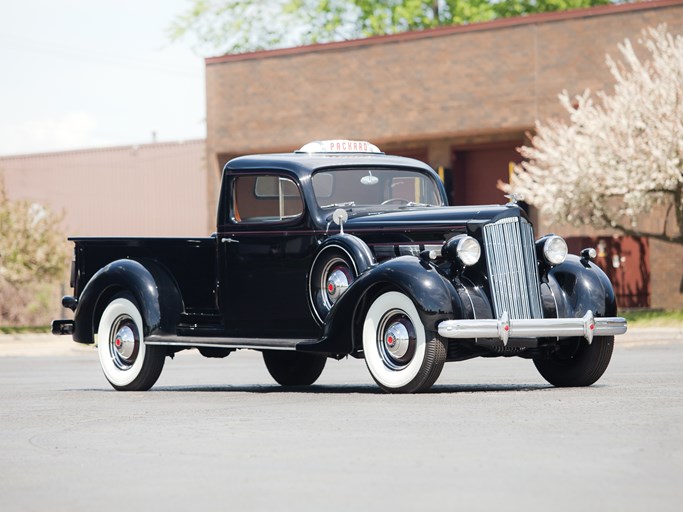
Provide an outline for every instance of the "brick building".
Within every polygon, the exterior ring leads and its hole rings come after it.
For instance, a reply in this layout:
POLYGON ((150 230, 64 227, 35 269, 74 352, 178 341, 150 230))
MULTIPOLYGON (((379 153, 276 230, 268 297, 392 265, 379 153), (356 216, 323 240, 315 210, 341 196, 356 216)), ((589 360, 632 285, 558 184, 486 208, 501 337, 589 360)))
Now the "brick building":
MULTIPOLYGON (((504 199, 495 182, 508 179, 510 163, 521 161, 515 149, 526 141, 525 134, 533 129, 536 120, 562 114, 556 95, 564 88, 571 93, 608 88, 613 81, 605 64, 605 53, 617 54, 617 44, 627 38, 636 39, 643 28, 666 22, 670 31, 683 34, 683 0, 659 0, 545 14, 350 41, 206 59, 207 108, 208 208, 212 219, 222 165, 233 156, 256 152, 290 151, 311 140, 331 138, 369 139, 386 152, 419 158, 445 170, 452 204, 503 203, 504 199)), ((571 238, 573 249, 584 243, 599 245, 603 265, 615 280, 622 305, 683 308, 683 248, 660 242, 555 226, 539 225, 538 231, 553 231, 571 238)))

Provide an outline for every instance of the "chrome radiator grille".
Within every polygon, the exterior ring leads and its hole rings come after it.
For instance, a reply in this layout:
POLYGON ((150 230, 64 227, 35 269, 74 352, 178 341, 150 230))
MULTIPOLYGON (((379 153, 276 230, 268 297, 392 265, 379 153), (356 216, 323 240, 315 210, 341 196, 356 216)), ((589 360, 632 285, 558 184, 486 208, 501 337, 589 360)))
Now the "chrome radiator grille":
POLYGON ((510 319, 531 319, 543 317, 540 295, 533 232, 532 226, 524 219, 511 217, 486 225, 483 229, 484 247, 486 256, 490 287, 496 318, 500 319, 503 313, 507 312, 510 319))

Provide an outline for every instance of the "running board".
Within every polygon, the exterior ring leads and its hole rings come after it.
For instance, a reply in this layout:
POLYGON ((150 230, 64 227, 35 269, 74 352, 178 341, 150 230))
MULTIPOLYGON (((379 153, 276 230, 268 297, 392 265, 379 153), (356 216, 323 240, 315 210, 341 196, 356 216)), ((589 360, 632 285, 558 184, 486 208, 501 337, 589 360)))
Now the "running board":
POLYGON ((152 335, 145 339, 145 345, 188 347, 210 347, 236 349, 277 350, 305 350, 307 345, 313 345, 319 341, 315 339, 264 338, 239 338, 217 337, 184 336, 170 335, 152 335))

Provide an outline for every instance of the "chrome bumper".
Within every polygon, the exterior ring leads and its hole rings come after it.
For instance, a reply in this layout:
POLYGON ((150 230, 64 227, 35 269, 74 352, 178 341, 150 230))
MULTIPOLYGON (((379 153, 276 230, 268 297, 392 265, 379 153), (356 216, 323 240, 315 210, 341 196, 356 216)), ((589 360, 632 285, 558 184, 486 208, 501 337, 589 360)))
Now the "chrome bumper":
POLYGON ((620 317, 595 317, 589 310, 583 318, 516 319, 510 320, 506 312, 499 319, 449 320, 441 322, 438 326, 439 335, 446 338, 498 338, 506 345, 509 338, 573 337, 581 336, 591 343, 594 336, 611 336, 625 333, 627 329, 627 323, 625 319, 620 317))

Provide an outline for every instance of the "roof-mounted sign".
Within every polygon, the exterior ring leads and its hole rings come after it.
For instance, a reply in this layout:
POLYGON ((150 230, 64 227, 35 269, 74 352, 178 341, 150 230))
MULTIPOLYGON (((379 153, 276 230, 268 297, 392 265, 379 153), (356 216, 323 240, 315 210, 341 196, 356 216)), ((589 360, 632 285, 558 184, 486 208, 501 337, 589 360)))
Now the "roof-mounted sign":
POLYGON ((326 140, 322 141, 316 141, 307 143, 295 153, 368 153, 383 154, 378 147, 366 141, 340 140, 326 140))

